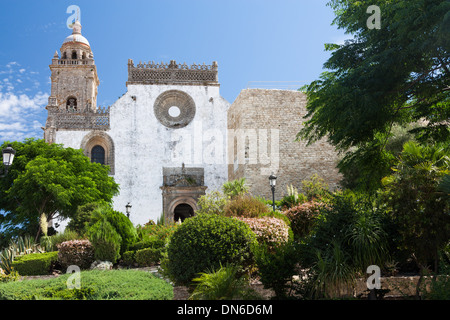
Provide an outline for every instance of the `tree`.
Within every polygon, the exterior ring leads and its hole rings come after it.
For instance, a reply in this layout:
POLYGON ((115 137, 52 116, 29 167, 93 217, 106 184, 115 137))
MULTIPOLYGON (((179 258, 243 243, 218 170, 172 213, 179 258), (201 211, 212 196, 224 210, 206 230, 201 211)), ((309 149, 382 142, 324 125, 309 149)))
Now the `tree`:
MULTIPOLYGON (((438 271, 438 264, 439 250, 449 243, 450 235, 450 203, 448 194, 441 191, 443 183, 450 172, 450 149, 448 145, 438 144, 434 146, 422 146, 413 142, 409 142, 404 145, 403 151, 399 158, 398 163, 393 169, 393 173, 382 180, 385 186, 384 195, 393 215, 394 220, 398 225, 401 241, 400 245, 411 253, 420 269, 422 275, 430 263, 434 265, 434 272, 438 271)), ((418 289, 422 278, 419 279, 418 289)))
POLYGON ((395 158, 385 147, 394 125, 404 125, 409 123, 418 122, 420 126, 410 131, 420 141, 450 141, 450 132, 448 121, 450 113, 450 2, 439 0, 420 0, 398 1, 376 0, 331 0, 328 4, 334 9, 336 16, 333 23, 354 37, 343 45, 325 44, 326 50, 331 51, 331 56, 324 65, 327 71, 323 72, 319 79, 306 86, 306 92, 308 99, 306 120, 305 125, 298 134, 298 138, 312 143, 324 137, 328 138, 329 142, 345 155, 340 163, 340 169, 357 168, 366 175, 359 179, 359 185, 369 189, 379 188, 381 178, 387 174, 395 158), (369 29, 367 8, 372 5, 379 6, 381 14, 381 29, 369 29))
POLYGON ((119 187, 112 177, 108 176, 109 168, 100 164, 91 162, 89 158, 84 155, 82 151, 64 147, 57 144, 48 144, 41 140, 28 139, 23 142, 12 142, 13 148, 17 151, 15 160, 7 176, 0 180, 0 209, 6 211, 0 221, 1 225, 6 228, 6 232, 13 234, 24 233, 37 233, 36 239, 40 234, 39 219, 44 212, 48 221, 58 217, 69 218, 76 213, 78 206, 93 202, 105 201, 107 203, 111 203, 113 196, 118 193, 119 187))

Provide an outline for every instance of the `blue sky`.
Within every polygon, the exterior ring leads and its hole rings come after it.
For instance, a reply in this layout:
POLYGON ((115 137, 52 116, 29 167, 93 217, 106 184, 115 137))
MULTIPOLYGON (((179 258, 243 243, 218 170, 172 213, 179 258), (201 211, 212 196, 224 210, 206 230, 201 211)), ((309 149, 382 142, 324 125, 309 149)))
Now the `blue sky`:
POLYGON ((325 0, 155 0, 64 1, 41 0, 37 1, 0 1, 0 33, 1 37, 0 64, 0 142, 18 140, 30 137, 42 138, 47 112, 45 108, 50 91, 50 74, 49 65, 55 51, 60 49, 62 42, 71 32, 66 25, 67 19, 72 15, 66 11, 70 5, 78 5, 81 11, 82 33, 90 42, 101 83, 98 89, 98 104, 102 106, 112 105, 126 90, 127 64, 129 57, 136 62, 143 61, 168 62, 172 60, 189 64, 218 61, 221 95, 231 103, 250 82, 261 81, 281 82, 292 81, 305 84, 318 78, 329 55, 324 49, 324 43, 341 43, 350 36, 331 24, 335 14, 325 0))

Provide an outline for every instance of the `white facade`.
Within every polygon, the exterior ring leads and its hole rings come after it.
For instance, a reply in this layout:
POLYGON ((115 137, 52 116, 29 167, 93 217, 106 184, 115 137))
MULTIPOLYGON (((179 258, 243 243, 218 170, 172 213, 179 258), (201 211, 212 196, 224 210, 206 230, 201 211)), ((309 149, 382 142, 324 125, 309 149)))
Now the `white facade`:
MULTIPOLYGON (((48 106, 49 114, 45 130, 46 141, 77 149, 83 149, 86 155, 92 157, 92 147, 99 145, 105 150, 105 164, 111 165, 111 174, 120 187, 120 194, 113 199, 114 209, 125 213, 125 207, 128 203, 132 204, 130 219, 135 224, 144 224, 150 220, 156 221, 163 212, 163 168, 201 169, 204 174, 202 187, 208 191, 220 188, 227 179, 227 111, 230 105, 225 99, 220 96, 217 78, 217 62, 209 66, 201 65, 179 65, 172 61, 168 64, 156 65, 152 64, 135 66, 130 59, 128 63, 129 75, 127 85, 128 91, 105 111, 96 111, 96 107, 81 109, 83 101, 78 101, 78 109, 68 112, 65 95, 79 100, 78 93, 83 90, 75 79, 73 93, 69 85, 62 96, 52 91, 48 106), (96 127, 90 119, 100 119, 99 115, 106 119, 108 124, 96 127), (164 78, 172 71, 171 79, 164 78), (160 121, 161 115, 168 121, 160 121), (171 97, 165 98, 165 93, 171 97)), ((60 74, 75 78, 83 71, 81 67, 85 62, 80 59, 62 60, 56 54, 50 66, 60 74)), ((74 47, 85 45, 74 38, 69 44, 74 47)), ((89 101, 96 101, 96 89, 95 94, 89 101)), ((173 217, 173 212, 169 213, 165 212, 166 216, 173 217)), ((183 203, 182 199, 178 199, 176 203, 183 203)), ((189 202, 191 207, 196 198, 189 202)), ((52 87, 59 87, 56 82, 52 87)))

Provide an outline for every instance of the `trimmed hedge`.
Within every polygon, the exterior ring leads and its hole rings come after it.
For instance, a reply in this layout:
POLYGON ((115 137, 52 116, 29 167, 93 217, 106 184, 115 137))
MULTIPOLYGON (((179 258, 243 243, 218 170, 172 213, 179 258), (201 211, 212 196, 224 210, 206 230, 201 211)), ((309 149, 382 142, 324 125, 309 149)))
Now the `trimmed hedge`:
POLYGON ((165 248, 144 248, 146 249, 136 250, 134 258, 136 262, 137 262, 139 266, 151 266, 156 264, 161 260, 164 249, 165 248))
POLYGON ((110 270, 106 271, 96 270, 91 271, 82 271, 80 274, 82 284, 80 288, 68 289, 67 282, 69 277, 73 276, 73 274, 64 274, 56 278, 48 279, 32 279, 24 281, 20 281, 0 283, 0 300, 91 300, 173 300, 173 286, 164 280, 156 277, 149 272, 136 270, 110 270))
POLYGON ((34 253, 16 257, 12 264, 12 266, 20 275, 25 276, 45 275, 50 274, 51 268, 53 264, 57 262, 58 258, 58 251, 42 253, 34 253))

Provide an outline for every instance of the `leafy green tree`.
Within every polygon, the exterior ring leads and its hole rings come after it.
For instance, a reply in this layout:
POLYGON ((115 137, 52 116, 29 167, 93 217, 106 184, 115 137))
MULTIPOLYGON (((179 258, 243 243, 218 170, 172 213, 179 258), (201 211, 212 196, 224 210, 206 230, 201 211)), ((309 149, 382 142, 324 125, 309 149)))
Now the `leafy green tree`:
POLYGON ((450 130, 447 121, 450 117, 450 2, 439 0, 420 0, 398 1, 376 0, 332 0, 328 3, 335 12, 336 16, 333 23, 354 37, 341 45, 325 44, 326 50, 331 51, 331 56, 323 66, 328 70, 323 72, 319 79, 306 86, 308 100, 305 126, 298 134, 298 139, 306 139, 309 144, 326 137, 344 156, 340 163, 340 169, 357 168, 363 174, 358 180, 358 186, 371 190, 380 186, 381 178, 389 173, 389 168, 395 160, 392 152, 386 149, 386 144, 392 133, 392 126, 418 122, 420 126, 410 131, 418 141, 450 141, 450 130), (379 6, 381 14, 381 29, 369 29, 367 22, 370 17, 366 10, 372 5, 379 6))
POLYGON ((113 196, 118 193, 119 187, 112 177, 108 176, 109 168, 100 164, 91 162, 89 158, 84 155, 82 151, 64 147, 58 144, 48 144, 41 140, 28 139, 23 142, 13 142, 12 146, 17 151, 14 162, 7 176, 0 180, 0 208, 6 213, 1 217, 0 224, 9 234, 32 233, 38 237, 40 232, 39 221, 41 215, 45 213, 47 221, 58 217, 69 218, 73 217, 76 213, 78 206, 93 202, 102 202, 111 203, 113 196))

